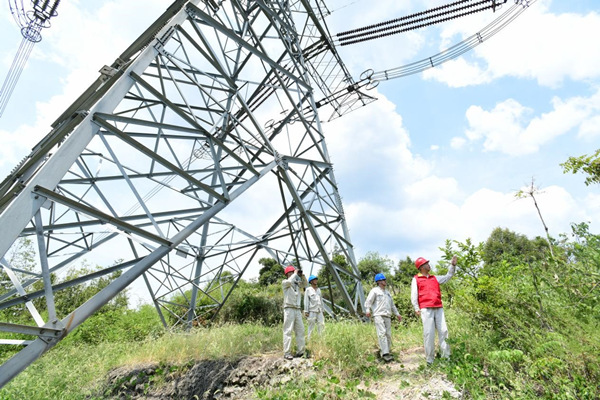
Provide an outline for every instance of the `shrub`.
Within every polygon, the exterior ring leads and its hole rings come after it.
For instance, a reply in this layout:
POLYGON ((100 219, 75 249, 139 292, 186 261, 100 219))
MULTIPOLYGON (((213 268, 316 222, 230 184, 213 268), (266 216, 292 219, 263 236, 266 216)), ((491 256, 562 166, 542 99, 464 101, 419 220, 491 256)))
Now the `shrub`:
POLYGON ((279 285, 272 285, 271 290, 267 289, 246 288, 234 291, 222 309, 218 318, 221 323, 238 323, 257 322, 268 326, 283 323, 282 293, 275 294, 275 287, 281 291, 279 285))
POLYGON ((73 342, 83 344, 98 344, 104 342, 135 342, 142 341, 150 337, 156 337, 164 333, 164 329, 154 308, 150 305, 146 305, 137 310, 113 310, 95 314, 89 318, 64 339, 65 342, 73 342))

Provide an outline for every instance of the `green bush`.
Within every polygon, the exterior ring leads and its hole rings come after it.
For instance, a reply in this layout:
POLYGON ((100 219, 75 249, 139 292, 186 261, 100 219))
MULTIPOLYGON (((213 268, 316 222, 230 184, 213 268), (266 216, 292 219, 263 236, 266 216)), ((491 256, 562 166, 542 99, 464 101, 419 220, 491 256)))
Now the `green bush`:
MULTIPOLYGON (((589 292, 584 302, 572 294, 588 286, 580 277, 593 281, 595 275, 582 275, 580 262, 585 259, 589 270, 590 260, 599 252, 572 246, 579 259, 561 257, 567 250, 557 249, 553 258, 543 252, 531 250, 530 257, 516 250, 523 248, 539 249, 539 239, 529 247, 524 237, 519 237, 518 247, 506 241, 499 245, 489 241, 485 247, 460 246, 459 259, 475 261, 477 265, 462 265, 470 274, 460 274, 446 286, 452 294, 453 313, 448 313, 453 356, 446 369, 450 378, 459 386, 463 386, 469 398, 514 398, 591 399, 600 397, 598 364, 600 360, 600 338, 598 334, 598 310, 594 308, 594 295, 589 292), (480 249, 494 249, 493 257, 476 254, 480 249), (470 257, 462 256, 461 251, 469 252, 470 257)), ((505 232, 503 238, 513 237, 505 232)), ((454 251, 445 248, 449 255, 454 251)))
MULTIPOLYGON (((488 399, 600 399, 600 315, 598 281, 600 274, 600 236, 589 234, 587 224, 574 226, 574 240, 565 236, 561 242, 554 244, 554 257, 547 254, 547 241, 536 238, 530 244, 525 237, 499 230, 483 245, 448 241, 443 251, 446 264, 453 253, 459 255, 459 267, 455 277, 442 288, 452 351, 451 360, 435 364, 463 391, 465 398, 488 399)), ((86 389, 72 388, 78 385, 92 385, 94 375, 103 376, 109 368, 124 363, 151 360, 183 363, 196 358, 222 358, 281 350, 282 290, 279 282, 266 286, 241 281, 220 312, 218 320, 223 324, 181 335, 170 334, 157 338, 163 331, 152 306, 145 306, 138 310, 129 310, 119 307, 108 308, 87 320, 53 350, 26 370, 0 394, 6 398, 41 398, 38 392, 49 398, 84 398, 86 389), (82 373, 70 372, 71 364, 78 366, 82 373), (40 376, 48 377, 46 386, 40 376)), ((371 396, 358 390, 356 382, 380 379, 382 371, 375 359, 377 340, 373 325, 352 321, 328 322, 323 335, 312 338, 309 346, 319 374, 315 380, 290 382, 279 388, 263 388, 257 393, 260 398, 347 398, 371 396)), ((396 305, 406 323, 394 331, 394 351, 422 345, 420 321, 416 320, 412 308, 408 283, 410 262, 407 258, 402 283, 390 284, 396 305)), ((370 280, 364 284, 367 291, 373 286, 370 280)))
POLYGON ((153 306, 146 305, 137 310, 113 310, 95 314, 89 318, 64 339, 65 342, 70 342, 84 344, 98 344, 104 342, 138 342, 146 339, 150 337, 157 337, 165 331, 153 306))
MULTIPOLYGON (((414 308, 411 302, 410 286, 407 288, 403 288, 403 290, 400 290, 393 296, 394 302, 399 312, 402 317, 405 324, 411 322, 415 321, 420 320, 414 312, 414 308)), ((394 290, 391 291, 394 292, 394 290)))
POLYGON ((280 285, 275 284, 265 288, 261 288, 249 286, 234 291, 220 312, 218 318, 219 322, 224 323, 240 323, 257 322, 269 326, 280 324, 283 322, 283 309, 282 305, 283 299, 282 290, 280 285))

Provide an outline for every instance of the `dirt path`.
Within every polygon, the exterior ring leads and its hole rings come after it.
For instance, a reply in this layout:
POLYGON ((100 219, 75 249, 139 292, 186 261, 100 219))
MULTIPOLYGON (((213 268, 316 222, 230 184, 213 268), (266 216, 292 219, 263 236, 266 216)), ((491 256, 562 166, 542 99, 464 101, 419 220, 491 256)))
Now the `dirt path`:
POLYGON ((461 398, 461 393, 455 389, 453 384, 442 374, 438 372, 433 373, 428 370, 421 367, 425 362, 422 347, 417 347, 401 352, 398 356, 397 361, 385 365, 384 376, 376 381, 370 383, 367 387, 364 382, 359 385, 359 389, 363 389, 375 394, 377 399, 384 400, 401 399, 422 400, 442 399, 445 393, 453 398, 461 398))

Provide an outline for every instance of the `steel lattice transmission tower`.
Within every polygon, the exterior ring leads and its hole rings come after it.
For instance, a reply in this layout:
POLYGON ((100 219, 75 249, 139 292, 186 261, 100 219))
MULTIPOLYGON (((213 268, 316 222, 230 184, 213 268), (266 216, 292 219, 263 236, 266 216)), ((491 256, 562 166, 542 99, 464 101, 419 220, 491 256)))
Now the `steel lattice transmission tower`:
POLYGON ((50 132, 0 185, 0 252, 4 280, 0 297, 0 312, 16 307, 31 314, 29 325, 1 321, 2 344, 26 346, 0 367, 1 387, 139 277, 143 279, 164 325, 199 324, 217 313, 258 253, 265 251, 282 264, 297 260, 307 272, 327 265, 340 306, 355 316, 364 300, 344 214, 318 114, 330 119, 374 100, 360 92, 335 51, 321 16, 322 0, 197 0, 176 2, 110 66, 103 67, 100 77, 55 121, 50 132), (116 276, 115 270, 123 273, 97 294, 65 315, 58 315, 53 298, 61 290, 96 279, 116 276), (240 226, 240 212, 228 212, 238 204, 245 210, 262 207, 262 199, 275 200, 277 215, 262 226, 240 226), (9 256, 23 237, 31 237, 38 245, 35 269, 18 269, 9 256), (82 260, 120 260, 108 267, 56 284, 51 280, 82 260), (347 258, 350 268, 332 263, 330 251, 334 248, 347 258))

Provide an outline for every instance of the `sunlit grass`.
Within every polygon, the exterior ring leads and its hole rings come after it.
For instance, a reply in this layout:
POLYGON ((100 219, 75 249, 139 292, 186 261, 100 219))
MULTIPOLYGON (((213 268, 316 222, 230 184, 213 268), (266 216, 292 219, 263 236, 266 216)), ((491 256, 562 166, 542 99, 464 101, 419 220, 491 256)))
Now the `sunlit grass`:
POLYGON ((230 324, 208 329, 198 329, 188 333, 169 333, 151 342, 144 343, 136 353, 130 357, 130 363, 161 362, 180 364, 193 360, 206 359, 231 358, 246 355, 254 355, 281 349, 282 345, 282 335, 280 327, 269 327, 256 324, 247 324, 241 325, 230 324))
MULTIPOLYGON (((354 376, 361 372, 366 361, 373 358, 372 356, 378 352, 378 343, 374 325, 370 323, 364 323, 356 321, 345 321, 326 325, 326 329, 321 337, 317 335, 311 337, 311 341, 308 345, 314 360, 325 360, 335 364, 339 369, 344 371, 349 376, 354 376)), ((413 323, 406 326, 394 323, 392 334, 392 352, 399 352, 422 344, 422 337, 418 325, 413 323)))
MULTIPOLYGON (((139 342, 105 342, 95 345, 84 345, 73 342, 61 343, 24 371, 0 391, 0 399, 85 399, 99 394, 109 372, 117 367, 156 364, 183 366, 199 360, 230 359, 267 354, 276 357, 282 356, 282 327, 256 324, 230 324, 206 329, 196 329, 191 332, 169 333, 139 342)), ((597 350, 599 343, 596 324, 580 324, 584 330, 578 338, 551 332, 544 337, 536 338, 535 351, 518 359, 502 360, 497 357, 515 353, 511 348, 505 349, 489 345, 495 334, 481 325, 477 326, 465 315, 450 309, 446 312, 453 349, 452 376, 463 384, 485 384, 486 389, 498 379, 511 381, 515 393, 531 393, 538 390, 539 380, 534 379, 533 374, 541 375, 552 368, 551 359, 545 360, 547 348, 553 348, 549 355, 560 358, 567 364, 587 373, 591 377, 597 375, 597 350), (482 373, 473 375, 471 368, 482 373)), ((377 338, 373 324, 349 320, 337 322, 328 321, 322 335, 314 334, 307 346, 311 353, 317 375, 289 382, 283 387, 260 387, 255 394, 261 398, 311 398, 315 396, 354 398, 368 397, 369 393, 360 391, 357 386, 360 381, 376 381, 383 376, 385 366, 377 360, 377 338)), ((422 329, 420 321, 413 321, 407 324, 394 324, 392 351, 397 355, 402 351, 422 346, 422 329)), ((579 383, 564 381, 571 387, 570 392, 577 393, 579 383)), ((478 391, 472 389, 471 394, 476 397, 487 393, 482 388, 478 391)))
POLYGON ((97 345, 78 345, 58 346, 51 350, 11 381, 0 393, 0 399, 81 399, 91 392, 97 383, 102 380, 108 371, 128 361, 131 354, 136 352, 138 348, 137 343, 102 343, 97 345))
MULTIPOLYGON (((168 333, 159 337, 140 342, 101 343, 97 345, 60 344, 53 349, 19 375, 0 392, 0 399, 81 399, 95 392, 110 370, 118 367, 154 363, 181 365, 198 360, 229 358, 266 354, 282 354, 282 326, 269 327, 258 324, 229 324, 208 329, 196 329, 191 332, 168 333)), ((373 325, 355 321, 327 322, 324 333, 320 336, 315 333, 308 344, 313 360, 336 370, 343 376, 356 376, 374 361, 373 355, 377 348, 377 339, 373 325)), ((398 325, 393 332, 395 352, 420 344, 421 337, 418 325, 412 324, 407 327, 398 325)))

